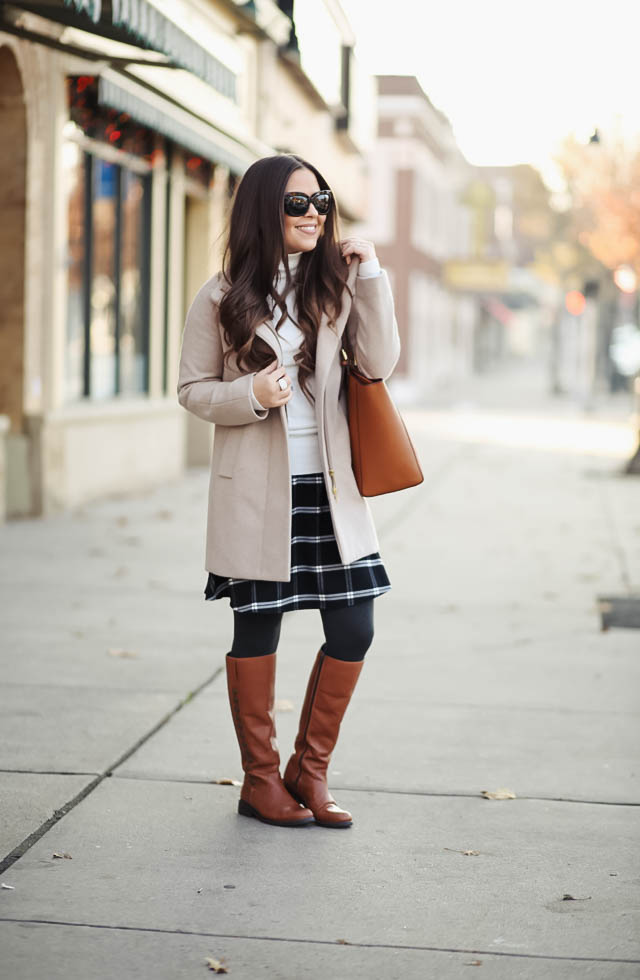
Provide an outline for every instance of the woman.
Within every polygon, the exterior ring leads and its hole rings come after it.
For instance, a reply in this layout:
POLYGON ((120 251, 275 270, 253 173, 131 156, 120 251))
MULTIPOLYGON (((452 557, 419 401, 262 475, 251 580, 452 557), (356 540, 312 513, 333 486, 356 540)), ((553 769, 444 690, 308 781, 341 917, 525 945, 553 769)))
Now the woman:
POLYGON ((339 242, 337 207, 326 181, 314 166, 294 155, 280 155, 257 160, 237 185, 222 272, 203 285, 189 311, 184 332, 178 384, 178 400, 189 412, 216 424, 210 482, 206 553, 207 599, 229 598, 234 612, 234 637, 226 662, 229 697, 245 775, 238 812, 278 826, 301 826, 314 821, 329 828, 351 827, 352 816, 336 804, 327 787, 327 769, 343 717, 373 637, 373 599, 390 588, 367 503, 359 493, 352 470, 340 350, 348 343, 362 371, 372 377, 388 377, 398 360, 399 342, 390 289, 371 243, 352 237, 339 242), (318 607, 326 639, 312 668, 294 751, 281 779, 273 716, 275 661, 283 611, 318 607))

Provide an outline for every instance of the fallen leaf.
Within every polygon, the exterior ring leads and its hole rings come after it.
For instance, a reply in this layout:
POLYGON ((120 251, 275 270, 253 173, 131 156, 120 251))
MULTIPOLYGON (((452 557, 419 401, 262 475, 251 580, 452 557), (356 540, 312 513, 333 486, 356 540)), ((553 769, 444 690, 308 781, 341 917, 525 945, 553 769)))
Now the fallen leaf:
POLYGON ((241 782, 230 778, 223 778, 215 779, 211 780, 212 784, 220 785, 241 786, 242 784, 241 782))
POLYGON ((453 852, 462 854, 466 856, 479 856, 480 852, 471 849, 463 850, 455 849, 447 847, 444 847, 444 849, 453 852))
POLYGON ((505 788, 500 788, 494 791, 482 790, 480 794, 483 797, 487 799, 501 800, 508 799, 515 799, 516 795, 512 790, 505 788))
POLYGON ((351 943, 347 940, 343 938, 339 939, 337 939, 336 942, 337 944, 346 945, 351 945, 351 943))
POLYGON ((229 972, 223 961, 218 960, 213 958, 206 958, 205 962, 209 969, 215 973, 220 974, 228 974, 229 972))
POLYGON ((161 520, 169 520, 173 518, 173 513, 167 509, 163 509, 156 512, 155 517, 161 520))
POLYGON ((289 712, 294 710, 294 704, 289 700, 285 699, 275 700, 275 712, 289 712))
POLYGON ((114 648, 110 648, 107 652, 109 656, 132 659, 137 657, 139 655, 135 652, 124 649, 114 648))
POLYGON ((10 885, 5 883, 1 883, 0 887, 3 889, 11 890, 15 890, 15 886, 10 885))
POLYGON ((564 893, 561 901, 586 901, 591 899, 591 895, 583 898, 577 898, 572 895, 568 893, 564 893))
POLYGON ((468 962, 464 965, 473 966, 481 966, 483 961, 479 960, 474 960, 469 962, 468 962))
POLYGON ((52 857, 52 858, 65 859, 72 859, 72 856, 67 852, 61 853, 57 852, 53 852, 52 857))

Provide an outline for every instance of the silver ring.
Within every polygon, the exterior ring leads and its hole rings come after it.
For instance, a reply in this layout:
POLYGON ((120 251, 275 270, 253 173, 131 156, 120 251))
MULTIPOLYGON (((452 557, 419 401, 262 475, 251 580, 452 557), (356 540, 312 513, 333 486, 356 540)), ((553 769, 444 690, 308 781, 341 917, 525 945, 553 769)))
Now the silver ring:
POLYGON ((281 377, 278 381, 279 386, 282 391, 288 390, 287 389, 288 385, 284 377, 281 377))

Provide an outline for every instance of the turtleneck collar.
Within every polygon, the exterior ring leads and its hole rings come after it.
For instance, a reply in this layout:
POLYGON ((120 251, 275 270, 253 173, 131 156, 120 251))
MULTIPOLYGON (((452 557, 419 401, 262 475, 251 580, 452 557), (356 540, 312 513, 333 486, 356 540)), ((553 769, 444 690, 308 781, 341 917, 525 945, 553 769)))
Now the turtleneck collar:
MULTIPOLYGON (((301 252, 289 253, 287 257, 290 273, 294 275, 301 257, 303 253, 301 252)), ((285 277, 285 267, 283 262, 281 261, 278 268, 278 277, 285 277)))

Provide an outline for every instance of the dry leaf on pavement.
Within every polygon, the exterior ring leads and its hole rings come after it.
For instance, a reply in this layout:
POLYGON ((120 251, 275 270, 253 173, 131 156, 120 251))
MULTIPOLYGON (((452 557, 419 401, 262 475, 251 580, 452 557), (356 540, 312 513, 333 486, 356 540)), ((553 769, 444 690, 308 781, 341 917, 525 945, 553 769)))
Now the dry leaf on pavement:
POLYGON ((463 850, 450 848, 445 846, 444 849, 450 851, 461 854, 465 856, 479 856, 480 852, 470 849, 463 850))
POLYGON ((289 712, 294 710, 294 705, 290 700, 286 699, 275 700, 275 712, 289 712))
POLYGON ((214 779, 210 781, 213 784, 219 785, 240 786, 243 784, 239 781, 235 780, 231 778, 225 778, 214 779))
POLYGON ((227 974, 230 972, 226 966, 224 965, 224 961, 220 961, 214 958, 206 958, 206 964, 211 971, 218 974, 227 974))
POLYGON ((52 858, 67 859, 72 859, 72 856, 67 852, 61 853, 57 852, 53 852, 52 857, 52 858))
POLYGON ((481 966, 483 961, 479 960, 474 960, 465 964, 465 965, 474 966, 481 966))
POLYGON ((562 898, 562 901, 586 901, 591 899, 591 895, 583 898, 577 898, 572 895, 568 893, 565 893, 562 898))
POLYGON ((124 649, 114 648, 110 648, 107 652, 109 656, 124 658, 135 658, 139 655, 135 652, 124 649))
POLYGON ((483 797, 487 799, 501 800, 508 799, 517 799, 516 794, 511 789, 505 788, 499 788, 494 791, 482 790, 480 794, 483 797))

